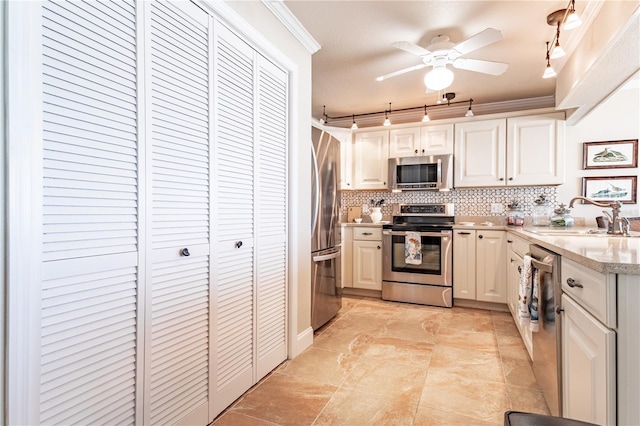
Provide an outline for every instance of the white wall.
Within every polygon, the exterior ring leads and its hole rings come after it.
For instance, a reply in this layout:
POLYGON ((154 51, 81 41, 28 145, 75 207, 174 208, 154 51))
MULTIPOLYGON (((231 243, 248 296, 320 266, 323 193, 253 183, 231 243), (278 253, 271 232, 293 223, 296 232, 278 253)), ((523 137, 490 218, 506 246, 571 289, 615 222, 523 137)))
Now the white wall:
MULTIPOLYGON (((566 126, 566 183, 558 188, 558 201, 568 205, 571 198, 582 194, 582 176, 638 176, 639 168, 608 169, 600 170, 582 170, 583 143, 587 142, 638 139, 640 135, 640 89, 637 84, 629 84, 629 88, 622 88, 615 93, 574 126, 566 126)), ((572 215, 576 217, 585 217, 587 225, 595 225, 595 217, 602 215, 602 208, 591 205, 583 205, 577 202, 572 210, 572 215)), ((622 210, 623 216, 640 216, 638 204, 624 204, 622 210)))

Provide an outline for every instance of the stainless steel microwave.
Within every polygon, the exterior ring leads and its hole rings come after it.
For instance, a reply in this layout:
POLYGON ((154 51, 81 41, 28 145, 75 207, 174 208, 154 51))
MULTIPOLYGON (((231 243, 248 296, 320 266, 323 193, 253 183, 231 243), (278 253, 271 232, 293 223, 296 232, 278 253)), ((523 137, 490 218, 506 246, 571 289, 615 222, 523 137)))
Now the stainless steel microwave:
POLYGON ((393 191, 426 190, 435 190, 446 191, 452 189, 453 185, 453 154, 447 154, 445 155, 437 155, 416 157, 394 158, 389 159, 389 189, 393 191))

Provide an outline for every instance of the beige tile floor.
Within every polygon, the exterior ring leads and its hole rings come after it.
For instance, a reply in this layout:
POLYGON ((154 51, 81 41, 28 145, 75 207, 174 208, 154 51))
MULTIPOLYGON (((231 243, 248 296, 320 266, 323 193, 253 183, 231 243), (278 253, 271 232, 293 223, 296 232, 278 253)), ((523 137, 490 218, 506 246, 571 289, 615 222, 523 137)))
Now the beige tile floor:
POLYGON ((296 358, 285 362, 240 398, 212 424, 217 426, 264 425, 502 425, 504 412, 511 409, 545 414, 549 413, 532 371, 529 359, 510 314, 506 313, 456 307, 448 309, 359 298, 344 297, 342 310, 331 322, 316 332, 313 345, 296 358))

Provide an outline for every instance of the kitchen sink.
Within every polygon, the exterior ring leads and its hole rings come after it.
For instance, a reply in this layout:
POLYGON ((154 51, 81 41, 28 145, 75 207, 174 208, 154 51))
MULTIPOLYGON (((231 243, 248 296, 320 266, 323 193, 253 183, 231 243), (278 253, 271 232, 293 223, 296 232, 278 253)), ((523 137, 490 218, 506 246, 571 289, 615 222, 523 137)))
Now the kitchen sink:
POLYGON ((608 234, 606 230, 593 228, 580 228, 576 229, 568 228, 560 228, 556 229, 550 228, 528 228, 527 231, 537 235, 546 236, 579 236, 600 237, 617 238, 640 237, 640 232, 636 232, 630 231, 628 236, 608 234))

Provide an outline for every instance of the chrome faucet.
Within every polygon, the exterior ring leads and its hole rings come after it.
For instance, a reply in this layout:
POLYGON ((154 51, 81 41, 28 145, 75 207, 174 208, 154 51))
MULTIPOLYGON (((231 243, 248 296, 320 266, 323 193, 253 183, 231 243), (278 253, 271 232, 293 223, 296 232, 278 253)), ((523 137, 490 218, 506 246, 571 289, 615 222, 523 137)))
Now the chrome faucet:
POLYGON ((611 215, 603 211, 606 215, 609 221, 607 234, 621 235, 620 234, 626 235, 628 233, 625 228, 625 223, 629 222, 624 218, 619 216, 622 205, 619 201, 603 202, 596 201, 582 196, 576 196, 570 200, 569 208, 572 208, 574 201, 581 200, 599 207, 611 208, 612 212, 611 215))

